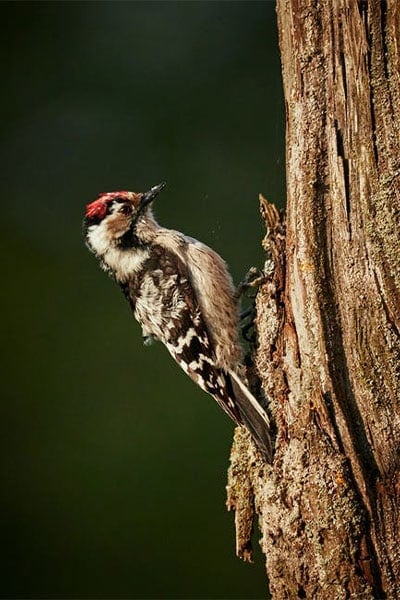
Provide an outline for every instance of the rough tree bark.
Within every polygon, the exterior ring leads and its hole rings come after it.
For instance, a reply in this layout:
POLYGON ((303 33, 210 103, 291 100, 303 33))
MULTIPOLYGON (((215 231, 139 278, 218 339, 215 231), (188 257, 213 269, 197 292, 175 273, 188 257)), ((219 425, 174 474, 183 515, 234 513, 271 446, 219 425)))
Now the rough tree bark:
POLYGON ((396 0, 278 0, 277 8, 286 110, 287 140, 287 200, 286 233, 276 210, 263 200, 261 205, 268 229, 265 241, 267 279, 260 289, 256 300, 258 344, 254 366, 270 405, 270 410, 276 429, 276 449, 273 464, 265 466, 243 431, 236 431, 228 483, 228 506, 236 510, 237 553, 245 559, 251 557, 250 537, 254 512, 258 515, 271 593, 274 598, 400 598, 400 142, 400 3, 396 0))

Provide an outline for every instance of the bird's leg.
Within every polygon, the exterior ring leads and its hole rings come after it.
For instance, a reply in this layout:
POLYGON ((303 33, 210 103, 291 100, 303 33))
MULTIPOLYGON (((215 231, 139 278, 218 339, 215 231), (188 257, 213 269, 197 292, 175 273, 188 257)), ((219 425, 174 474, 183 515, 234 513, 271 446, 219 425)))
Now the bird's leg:
POLYGON ((255 314, 256 312, 254 307, 253 307, 250 314, 252 315, 250 320, 245 324, 241 324, 241 329, 242 337, 243 337, 245 341, 249 342, 251 344, 255 344, 256 338, 254 330, 254 322, 255 314))
POLYGON ((253 311, 253 308, 249 308, 245 310, 240 312, 239 317, 240 322, 244 321, 247 317, 251 315, 253 311))
POLYGON ((238 303, 243 296, 252 300, 251 306, 240 313, 240 320, 241 332, 244 339, 251 344, 255 344, 255 332, 250 332, 253 328, 255 315, 256 313, 254 300, 255 296, 247 293, 251 288, 257 288, 265 279, 265 274, 255 267, 251 267, 244 278, 240 283, 236 291, 236 298, 238 303))

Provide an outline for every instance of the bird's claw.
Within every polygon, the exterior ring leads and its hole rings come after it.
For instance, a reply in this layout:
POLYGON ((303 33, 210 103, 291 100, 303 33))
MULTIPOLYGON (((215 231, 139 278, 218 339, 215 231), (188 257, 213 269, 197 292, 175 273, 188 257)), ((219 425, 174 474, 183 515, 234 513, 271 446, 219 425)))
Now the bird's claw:
MULTIPOLYGON (((236 293, 237 301, 251 288, 255 288, 260 286, 264 282, 265 278, 265 273, 261 270, 256 267, 251 267, 237 288, 236 293)), ((254 298, 254 296, 250 296, 250 298, 254 298)))

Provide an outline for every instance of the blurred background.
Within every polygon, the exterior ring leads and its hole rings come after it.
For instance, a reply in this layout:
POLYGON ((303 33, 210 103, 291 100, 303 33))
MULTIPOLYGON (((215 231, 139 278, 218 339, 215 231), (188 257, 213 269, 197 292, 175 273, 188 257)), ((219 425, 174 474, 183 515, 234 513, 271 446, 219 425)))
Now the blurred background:
POLYGON ((284 116, 274 1, 197 2, 94 2, 1 2, 3 91, 1 97, 1 249, 3 280, 1 299, 2 332, 1 471, 1 593, 3 598, 266 598, 263 557, 257 550, 253 566, 236 559, 233 515, 225 511, 225 484, 233 426, 213 400, 195 387, 160 345, 143 348, 140 332, 120 291, 102 271, 82 243, 81 224, 85 204, 102 191, 118 189, 145 190, 165 179, 169 185, 156 201, 155 212, 162 224, 180 230, 209 244, 227 260, 237 283, 251 265, 262 266, 262 226, 258 212, 258 192, 281 206, 284 196, 284 116))

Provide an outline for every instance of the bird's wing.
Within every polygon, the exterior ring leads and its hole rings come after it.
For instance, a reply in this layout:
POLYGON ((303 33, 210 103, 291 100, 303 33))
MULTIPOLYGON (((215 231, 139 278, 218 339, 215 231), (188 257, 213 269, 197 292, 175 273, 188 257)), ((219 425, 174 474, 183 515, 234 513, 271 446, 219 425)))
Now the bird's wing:
POLYGON ((185 246, 186 260, 192 284, 199 299, 203 316, 209 328, 214 341, 216 358, 219 365, 227 370, 238 364, 241 359, 242 352, 238 337, 238 307, 235 297, 235 291, 232 280, 225 263, 219 255, 207 246, 191 238, 186 238, 187 243, 185 246))
POLYGON ((204 244, 179 232, 173 232, 161 228, 157 235, 160 242, 178 257, 187 268, 187 275, 196 296, 197 301, 213 342, 216 361, 219 366, 228 369, 237 364, 241 358, 241 349, 238 339, 238 307, 235 297, 235 290, 226 265, 222 258, 210 248, 204 244))
POLYGON ((216 357, 215 341, 203 314, 202 307, 192 281, 191 275, 185 263, 176 255, 171 254, 169 261, 176 261, 175 271, 177 278, 174 288, 174 295, 169 302, 171 308, 168 323, 166 323, 162 340, 173 357, 185 372, 205 391, 213 396, 224 411, 238 424, 242 423, 240 413, 234 401, 234 397, 227 388, 226 374, 219 366, 216 357))
POLYGON ((143 272, 136 281, 130 283, 124 293, 130 301, 136 318, 146 333, 154 336, 162 342, 179 365, 202 389, 213 396, 228 415, 237 423, 243 422, 232 398, 227 392, 225 377, 216 360, 214 340, 204 319, 201 306, 191 279, 191 275, 185 263, 179 255, 171 249, 156 245, 152 250, 152 255, 143 272))
POLYGON ((185 261, 173 250, 162 247, 155 248, 150 262, 146 266, 143 274, 135 284, 135 293, 126 296, 135 296, 134 312, 145 331, 155 336, 164 343, 171 355, 183 370, 206 392, 211 395, 236 424, 246 424, 258 445, 268 456, 269 430, 268 417, 252 394, 231 368, 224 368, 217 359, 215 348, 215 337, 210 334, 210 329, 213 324, 208 325, 203 315, 203 308, 199 300, 199 294, 193 284, 192 275, 185 261))
POLYGON ((270 462, 272 455, 272 444, 269 418, 266 412, 235 371, 240 355, 237 337, 236 307, 233 303, 233 294, 229 275, 221 258, 207 247, 194 240, 186 248, 186 262, 179 261, 183 269, 185 297, 186 305, 193 307, 186 318, 191 319, 191 325, 187 324, 183 331, 188 332, 185 341, 181 337, 180 348, 184 347, 184 354, 183 358, 186 368, 174 354, 174 350, 166 344, 171 353, 177 361, 200 387, 213 396, 218 403, 237 424, 244 424, 251 433, 254 440, 270 462), (210 276, 207 278, 207 265, 210 269, 210 276), (221 360, 221 347, 225 354, 221 360))

